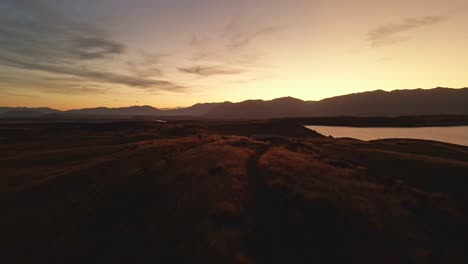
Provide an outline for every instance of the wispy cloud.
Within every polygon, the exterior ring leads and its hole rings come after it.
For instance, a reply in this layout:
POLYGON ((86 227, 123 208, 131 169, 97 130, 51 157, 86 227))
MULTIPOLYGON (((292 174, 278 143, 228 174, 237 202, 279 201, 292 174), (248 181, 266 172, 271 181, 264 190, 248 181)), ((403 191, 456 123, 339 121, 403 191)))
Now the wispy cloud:
POLYGON ((161 78, 164 74, 162 61, 171 55, 162 53, 155 54, 144 52, 140 52, 138 59, 130 60, 126 62, 127 71, 141 78, 146 78, 156 76, 161 78))
POLYGON ((395 44, 409 39, 411 37, 405 36, 397 36, 401 33, 407 32, 416 29, 440 23, 445 21, 449 18, 445 16, 425 16, 423 17, 413 18, 409 18, 404 20, 399 23, 392 23, 378 27, 372 30, 368 34, 368 39, 372 47, 378 47, 382 46, 395 44))
POLYGON ((233 75, 240 74, 245 72, 245 70, 241 69, 236 69, 230 68, 223 66, 195 66, 191 67, 181 68, 178 69, 180 72, 193 74, 205 77, 209 76, 222 75, 233 75))
POLYGON ((13 97, 17 97, 32 98, 30 99, 35 98, 39 98, 40 96, 28 94, 13 93, 9 92, 1 92, 0 95, 5 96, 13 97))
POLYGON ((271 26, 260 28, 254 31, 248 31, 237 29, 232 26, 228 26, 225 34, 228 40, 227 44, 227 48, 232 49, 236 49, 245 47, 255 40, 263 36, 271 35, 278 32, 280 28, 276 26, 271 26))
MULTIPOLYGON (((168 80, 155 79, 147 72, 160 73, 153 65, 145 64, 149 68, 143 69, 134 65, 128 65, 134 70, 127 73, 117 72, 111 67, 104 68, 105 63, 112 61, 123 62, 126 51, 126 45, 111 38, 101 30, 93 26, 75 22, 59 14, 41 1, 13 0, 3 0, 0 4, 1 15, 0 20, 0 65, 34 71, 40 71, 58 75, 70 76, 99 83, 123 85, 151 91, 182 91, 187 88, 168 80)), ((88 88, 80 91, 99 91, 88 88)))
POLYGON ((124 45, 110 40, 94 36, 92 37, 81 37, 75 40, 73 44, 76 48, 75 52, 77 56, 81 59, 98 59, 105 58, 108 56, 122 54, 124 51, 124 45))
POLYGON ((141 78, 137 76, 119 74, 110 72, 99 71, 82 67, 67 66, 63 64, 44 64, 25 61, 18 59, 10 59, 0 56, 0 60, 4 63, 3 65, 29 70, 37 70, 50 73, 68 75, 78 77, 97 82, 117 84, 141 88, 150 88, 154 89, 158 88, 162 90, 168 90, 168 91, 185 89, 185 87, 177 85, 169 81, 149 79, 141 78))
POLYGON ((211 37, 192 35, 188 44, 193 49, 192 56, 188 59, 196 65, 186 67, 178 68, 179 72, 207 77, 221 75, 236 75, 245 73, 251 70, 254 65, 260 60, 263 54, 259 50, 252 47, 255 40, 266 36, 276 34, 281 28, 277 26, 268 26, 256 28, 242 27, 238 21, 233 21, 226 25, 222 34, 218 36, 211 36, 211 37), (202 65, 210 65, 208 66, 200 66, 202 65))
POLYGON ((70 95, 76 95, 99 94, 104 94, 108 93, 110 89, 104 87, 79 83, 69 83, 65 84, 60 84, 60 86, 48 85, 39 89, 46 92, 59 94, 70 95))

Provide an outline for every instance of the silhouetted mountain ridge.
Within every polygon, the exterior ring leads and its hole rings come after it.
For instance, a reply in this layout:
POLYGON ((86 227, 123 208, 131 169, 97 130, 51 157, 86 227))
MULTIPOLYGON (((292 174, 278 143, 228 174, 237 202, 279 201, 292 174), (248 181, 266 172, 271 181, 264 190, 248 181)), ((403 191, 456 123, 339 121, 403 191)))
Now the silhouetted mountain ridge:
POLYGON ((438 87, 433 89, 396 90, 388 92, 381 90, 343 95, 316 101, 305 101, 291 97, 284 97, 271 100, 248 100, 236 103, 229 102, 215 103, 199 103, 189 107, 172 109, 159 109, 148 105, 114 108, 100 107, 63 111, 47 108, 0 108, 0 117, 6 118, 18 116, 27 117, 29 112, 31 117, 54 114, 60 116, 86 115, 91 116, 95 115, 104 116, 150 116, 169 117, 173 116, 202 117, 220 119, 248 119, 271 118, 345 116, 406 116, 429 115, 468 115, 468 88, 455 89, 438 87), (15 113, 6 113, 13 111, 23 111, 23 114, 15 113))
POLYGON ((35 108, 21 107, 0 107, 0 115, 9 112, 33 112, 45 114, 55 113, 60 112, 60 110, 44 107, 35 108))
POLYGON ((428 90, 419 89, 411 90, 397 90, 389 92, 381 90, 346 95, 329 98, 318 101, 304 101, 293 98, 281 98, 269 101, 248 101, 216 107, 207 115, 213 117, 222 118, 261 118, 284 117, 303 117, 326 116, 389 116, 422 115, 448 114, 461 115, 468 114, 468 88, 457 89, 443 88, 437 88, 428 90))
POLYGON ((420 89, 410 90, 397 90, 389 92, 380 90, 334 97, 319 101, 315 111, 315 116, 337 116, 342 115, 365 116, 388 116, 411 115, 453 114, 468 114, 468 88, 458 89, 442 88, 438 88, 427 90, 420 89))
POLYGON ((170 110, 160 110, 151 106, 146 105, 144 106, 135 106, 115 108, 100 107, 96 108, 76 109, 72 110, 64 111, 65 113, 76 114, 102 115, 139 115, 148 116, 159 115, 165 111, 172 111, 170 110))

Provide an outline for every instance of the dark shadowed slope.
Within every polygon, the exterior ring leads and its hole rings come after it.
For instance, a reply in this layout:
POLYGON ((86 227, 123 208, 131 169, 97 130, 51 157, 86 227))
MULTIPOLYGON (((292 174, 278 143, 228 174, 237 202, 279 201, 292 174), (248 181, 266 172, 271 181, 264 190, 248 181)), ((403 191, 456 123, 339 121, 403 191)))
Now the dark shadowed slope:
POLYGON ((61 111, 59 110, 43 107, 44 108, 36 108, 18 107, 0 107, 0 115, 10 112, 32 112, 45 114, 56 113, 61 111))
POLYGON ((294 118, 274 119, 274 120, 296 124, 311 125, 336 126, 361 127, 436 127, 459 126, 468 126, 468 115, 427 115, 423 116, 399 116, 371 117, 341 116, 319 117, 294 118))
POLYGON ((102 107, 96 108, 78 109, 65 111, 65 113, 72 114, 78 114, 99 115, 119 115, 126 116, 131 115, 154 116, 158 116, 165 111, 149 106, 132 106, 130 107, 112 108, 102 107))
POLYGON ((260 119, 265 118, 280 117, 303 116, 308 116, 313 113, 312 108, 316 103, 314 102, 307 102, 291 97, 286 97, 284 98, 280 98, 268 101, 258 100, 249 100, 238 103, 229 103, 217 106, 207 113, 207 116, 218 118, 223 118, 246 119, 256 118, 260 119))
POLYGON ((436 88, 437 89, 425 90, 420 89, 412 90, 398 90, 390 92, 386 92, 381 90, 370 92, 347 95, 326 99, 319 102, 315 111, 315 116, 340 116, 345 115, 362 116, 384 116, 415 115, 448 114, 468 114, 468 88, 460 89, 436 88))
POLYGON ((437 88, 436 89, 426 90, 419 89, 415 90, 398 90, 390 92, 382 91, 381 90, 347 95, 330 98, 319 101, 304 101, 292 98, 282 98, 269 101, 255 100, 218 106, 208 113, 208 116, 220 118, 259 118, 292 117, 333 116, 387 116, 410 115, 453 114, 468 114, 468 88, 459 89, 437 88))
POLYGON ((226 102, 224 103, 198 103, 190 107, 167 110, 163 113, 163 115, 168 116, 203 116, 210 112, 214 107, 219 106, 225 104, 229 104, 226 102))
POLYGON ((284 124, 282 130, 275 131, 276 124, 254 122, 218 123, 187 123, 120 122, 106 123, 11 124, 0 126, 0 203, 1 263, 258 263, 390 263, 467 263, 468 224, 468 148, 444 143, 418 140, 384 140, 369 142, 346 139, 324 138, 312 132, 304 135, 294 124, 284 124))

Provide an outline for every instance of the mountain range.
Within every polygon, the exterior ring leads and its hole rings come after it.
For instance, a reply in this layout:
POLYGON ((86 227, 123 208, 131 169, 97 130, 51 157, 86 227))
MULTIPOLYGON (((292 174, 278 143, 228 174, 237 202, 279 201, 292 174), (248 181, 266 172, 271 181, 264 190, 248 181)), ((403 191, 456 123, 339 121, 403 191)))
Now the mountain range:
POLYGON ((23 118, 86 117, 100 116, 117 117, 151 116, 158 117, 198 117, 218 119, 252 119, 269 118, 335 116, 394 116, 437 115, 443 114, 458 115, 468 115, 468 88, 455 89, 438 87, 433 89, 396 90, 389 92, 381 90, 351 94, 329 98, 318 101, 305 101, 290 97, 286 97, 270 100, 248 100, 237 103, 228 102, 216 103, 200 103, 186 108, 168 109, 160 109, 150 106, 135 106, 116 108, 100 107, 62 111, 49 108, 32 108, 20 107, 16 108, 0 107, 0 118, 23 118))

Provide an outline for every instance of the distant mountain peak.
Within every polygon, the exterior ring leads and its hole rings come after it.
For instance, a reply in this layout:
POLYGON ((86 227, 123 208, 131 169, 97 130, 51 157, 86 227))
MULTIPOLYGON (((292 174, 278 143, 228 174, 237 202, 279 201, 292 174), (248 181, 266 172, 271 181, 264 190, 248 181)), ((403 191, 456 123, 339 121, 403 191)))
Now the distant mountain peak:
POLYGON ((237 103, 226 102, 218 103, 198 103, 189 107, 166 109, 160 109, 147 105, 113 108, 101 107, 61 111, 48 108, 0 107, 0 117, 6 118, 11 117, 39 117, 43 115, 55 114, 59 113, 62 116, 70 115, 103 116, 174 116, 197 117, 241 119, 287 117, 341 116, 384 116, 407 115, 426 115, 449 114, 468 115, 468 88, 455 89, 443 87, 431 89, 396 90, 391 91, 377 90, 373 91, 356 93, 328 98, 318 101, 305 101, 292 97, 283 97, 270 100, 248 100, 237 103))
POLYGON ((123 109, 127 108, 132 109, 159 109, 152 106, 146 105, 133 105, 135 106, 125 107, 121 107, 117 109, 123 109))
POLYGON ((305 102, 302 100, 294 97, 288 96, 286 97, 282 97, 271 100, 271 101, 275 101, 290 102, 305 102))

